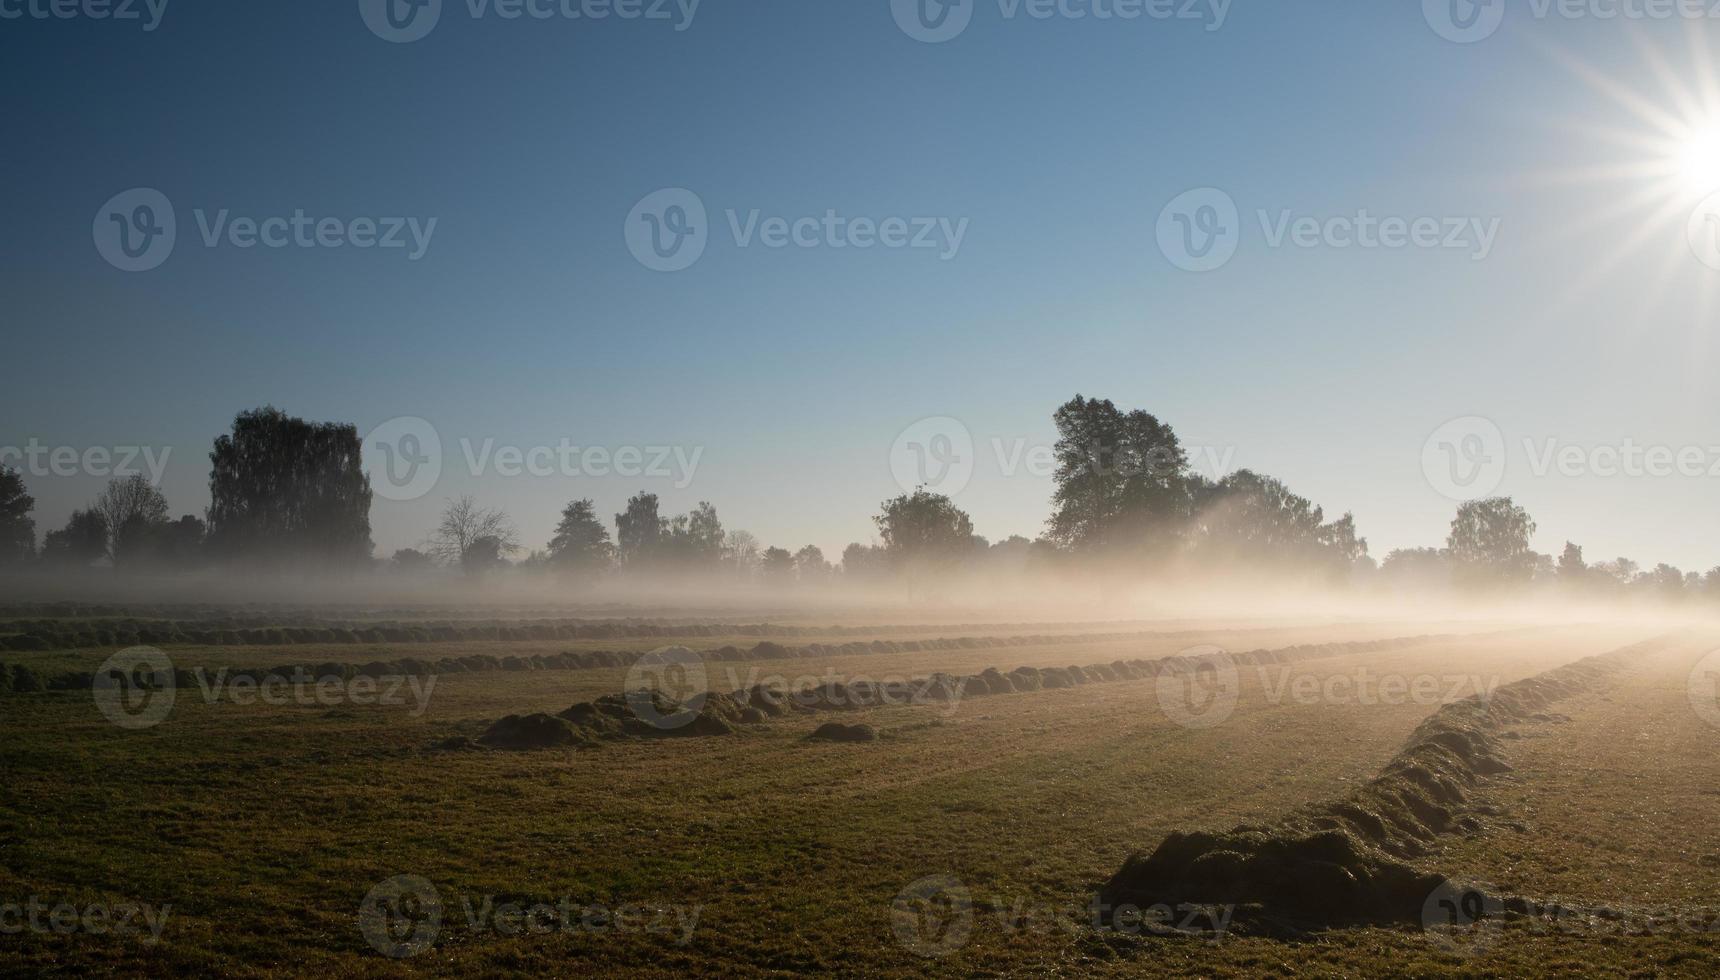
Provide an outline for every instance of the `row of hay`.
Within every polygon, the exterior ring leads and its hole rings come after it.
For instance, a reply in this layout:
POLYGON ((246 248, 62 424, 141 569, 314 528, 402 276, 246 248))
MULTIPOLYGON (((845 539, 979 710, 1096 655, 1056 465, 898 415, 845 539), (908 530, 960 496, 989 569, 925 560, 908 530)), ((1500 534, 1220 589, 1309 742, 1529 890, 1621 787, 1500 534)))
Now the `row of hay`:
MULTIPOLYGON (((599 651, 522 655, 477 654, 433 659, 410 657, 364 663, 290 663, 272 666, 228 670, 230 677, 301 679, 404 676, 477 672, 617 668, 630 666, 643 654, 638 651, 599 651)), ((1097 642, 1095 633, 1071 636, 993 636, 892 640, 854 641, 838 644, 815 643, 793 647, 766 640, 746 649, 730 645, 698 653, 706 661, 727 662, 904 653, 1097 642)), ((275 646, 305 643, 449 642, 463 639, 451 626, 429 628, 377 628, 364 630, 289 628, 258 630, 263 645, 275 646)), ((191 638, 148 628, 118 636, 128 645, 162 646, 194 642, 200 645, 246 646, 246 636, 230 631, 214 634, 212 644, 202 632, 191 638)), ((93 679, 89 673, 65 672, 42 680, 41 690, 80 690, 90 688, 93 679)), ((511 631, 486 627, 467 630, 470 639, 519 639, 511 631)), ((1071 677, 1046 681, 1051 686, 1067 686, 1078 681, 1071 677)), ((107 642, 84 643, 81 634, 73 647, 115 645, 107 642)), ((15 641, 11 649, 48 650, 46 645, 19 646, 15 641)), ((1128 635, 1106 634, 1102 638, 1115 640, 1128 635)), ((527 638, 549 639, 542 635, 527 638)))
POLYGON ((1240 826, 1228 833, 1172 833, 1151 854, 1135 853, 1099 892, 1100 907, 1206 904, 1236 906, 1237 922, 1269 931, 1417 921, 1429 896, 1446 883, 1445 877, 1413 868, 1406 860, 1422 855, 1439 835, 1480 830, 1475 814, 1468 813, 1480 778, 1509 768, 1500 758, 1500 735, 1506 727, 1528 719, 1556 701, 1605 687, 1631 660, 1670 643, 1664 637, 1566 665, 1499 688, 1489 697, 1474 696, 1443 706, 1417 728, 1404 747, 1371 781, 1344 799, 1305 807, 1268 826, 1240 826))
POLYGON ((657 692, 633 691, 578 704, 557 715, 510 715, 498 721, 476 741, 492 748, 522 749, 595 744, 602 740, 730 734, 741 724, 760 723, 795 712, 853 711, 893 705, 945 703, 971 697, 1069 688, 1082 685, 1149 678, 1168 673, 1189 673, 1224 656, 1236 664, 1284 663, 1429 643, 1442 637, 1420 636, 1384 640, 1304 645, 1239 653, 1124 660, 1068 668, 1023 666, 1007 673, 993 667, 973 675, 952 675, 940 672, 916 680, 835 682, 789 690, 775 684, 760 683, 734 692, 709 694, 696 707, 678 703, 657 692))

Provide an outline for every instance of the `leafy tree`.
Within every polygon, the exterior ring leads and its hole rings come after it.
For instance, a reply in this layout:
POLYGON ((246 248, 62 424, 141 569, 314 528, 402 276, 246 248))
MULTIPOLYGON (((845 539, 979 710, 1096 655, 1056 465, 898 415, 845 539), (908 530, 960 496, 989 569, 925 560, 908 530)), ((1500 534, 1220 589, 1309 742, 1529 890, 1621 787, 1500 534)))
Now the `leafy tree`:
POLYGON ((208 539, 212 552, 230 559, 272 561, 295 559, 354 564, 368 561, 373 548, 368 517, 373 494, 361 460, 361 439, 354 425, 335 423, 310 423, 270 407, 240 413, 234 420, 231 434, 218 437, 211 452, 210 505, 208 512, 208 539))
POLYGON ((77 568, 88 567, 107 554, 109 533, 106 519, 98 509, 92 509, 73 511, 64 529, 48 532, 44 541, 42 556, 45 561, 54 566, 64 568, 77 568))
POLYGON ((784 586, 792 582, 795 568, 793 555, 785 549, 778 547, 769 547, 763 552, 760 568, 761 576, 767 584, 778 587, 784 586))
POLYGON ((931 492, 922 487, 911 493, 882 502, 881 513, 873 519, 879 530, 886 557, 897 566, 949 563, 959 559, 970 551, 973 528, 969 516, 956 507, 947 496, 931 492))
POLYGON ((1213 484, 1197 477, 1190 480, 1195 511, 1189 525, 1189 541, 1199 557, 1251 567, 1305 568, 1324 571, 1336 578, 1346 576, 1354 564, 1367 555, 1367 541, 1356 534, 1351 514, 1326 524, 1322 509, 1292 492, 1279 480, 1242 469, 1213 484))
POLYGON ((1536 557, 1528 542, 1536 527, 1527 512, 1506 496, 1466 502, 1460 506, 1451 526, 1446 549, 1459 574, 1470 584, 1483 585, 1501 582, 1525 582, 1533 575, 1536 557))
POLYGON ((553 538, 549 542, 547 560, 551 567, 561 572, 582 575, 594 574, 608 566, 614 551, 607 528, 597 518, 592 499, 571 501, 563 510, 553 538))
POLYGON ((832 571, 832 566, 825 558, 821 549, 814 545, 809 544, 800 549, 793 557, 796 576, 802 584, 818 585, 827 581, 832 571))
POLYGON ((841 569, 844 579, 851 582, 862 582, 882 578, 888 567, 888 561, 885 556, 883 547, 856 543, 847 545, 842 553, 841 569))
POLYGON ((725 537, 721 522, 713 505, 702 501, 691 513, 677 516, 664 523, 659 557, 685 570, 706 571, 715 569, 722 562, 725 537))
POLYGON ((426 549, 431 556, 444 564, 458 566, 467 571, 480 572, 493 567, 505 556, 520 550, 517 532, 508 516, 501 510, 482 508, 467 494, 448 502, 441 519, 426 549))
POLYGON ((460 564, 462 571, 469 575, 480 575, 506 567, 508 563, 505 554, 519 550, 519 545, 507 541, 498 534, 484 534, 474 539, 461 555, 460 564))
POLYGON ((20 564, 32 558, 35 553, 35 524, 30 515, 35 503, 34 498, 27 492, 20 471, 7 467, 0 467, 0 566, 20 564))
POLYGON ((409 548, 397 550, 393 555, 391 560, 396 567, 402 571, 415 572, 427 571, 435 565, 435 559, 420 550, 409 548))
POLYGON ((1379 572, 1381 580, 1401 587, 1419 589, 1448 587, 1451 582, 1451 564, 1448 556, 1443 550, 1434 548, 1393 549, 1380 565, 1379 572))
POLYGON ((134 474, 128 477, 111 479, 92 507, 103 516, 108 531, 108 555, 117 567, 128 555, 134 560, 146 552, 145 540, 158 526, 168 523, 168 505, 164 495, 141 474, 134 474))
POLYGON ((1556 576, 1560 582, 1573 586, 1583 583, 1589 577, 1589 569, 1584 561, 1582 548, 1574 543, 1567 541, 1557 563, 1556 576))
POLYGON ((642 492, 628 499, 626 509, 615 517, 617 532, 617 553, 623 565, 636 568, 648 565, 658 557, 665 534, 665 523, 659 515, 658 497, 654 494, 642 492))
POLYGON ((1180 533, 1190 505, 1186 457, 1172 429, 1145 411, 1122 412, 1109 400, 1087 399, 1077 395, 1053 414, 1059 437, 1054 448, 1056 463, 1053 514, 1048 523, 1049 535, 1057 544, 1088 555, 1152 555, 1168 552, 1180 533))

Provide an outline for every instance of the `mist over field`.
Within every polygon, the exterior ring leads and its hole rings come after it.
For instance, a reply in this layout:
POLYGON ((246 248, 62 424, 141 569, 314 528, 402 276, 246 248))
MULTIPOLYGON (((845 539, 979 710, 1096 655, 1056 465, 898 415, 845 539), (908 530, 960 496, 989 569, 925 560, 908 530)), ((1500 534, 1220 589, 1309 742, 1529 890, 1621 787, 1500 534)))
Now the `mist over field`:
POLYGON ((1227 0, 340 0, 334 3, 0 0, 0 543, 0 977, 1709 977, 1720 975, 1720 385, 1720 9, 1704 2, 1231 3, 1227 0))

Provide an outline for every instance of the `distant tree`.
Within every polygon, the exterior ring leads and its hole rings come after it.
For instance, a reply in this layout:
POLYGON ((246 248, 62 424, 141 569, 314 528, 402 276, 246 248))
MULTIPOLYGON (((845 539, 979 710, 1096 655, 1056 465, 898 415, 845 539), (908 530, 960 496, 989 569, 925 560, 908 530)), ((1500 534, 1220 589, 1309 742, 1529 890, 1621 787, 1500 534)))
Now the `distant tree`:
POLYGON ((1326 524, 1322 509, 1291 491, 1279 480, 1242 469, 1214 484, 1197 477, 1190 480, 1194 512, 1189 521, 1188 541, 1197 557, 1249 568, 1302 568, 1324 573, 1334 579, 1347 578, 1353 565, 1367 555, 1367 541, 1357 535, 1351 514, 1326 524))
POLYGON ((1060 545, 1082 554, 1146 556, 1166 553, 1174 546, 1190 508, 1186 457, 1172 429, 1145 411, 1122 412, 1110 400, 1086 399, 1077 395, 1053 414, 1059 437, 1054 448, 1056 463, 1053 513, 1048 522, 1049 536, 1060 545))
POLYGON ((85 568, 107 555, 109 534, 106 519, 100 511, 93 509, 73 511, 64 529, 47 532, 41 555, 46 563, 59 568, 85 568))
POLYGON ((1600 563, 1592 567, 1593 572, 1602 576, 1613 584, 1622 587, 1627 587, 1636 579, 1639 569, 1638 564, 1632 560, 1624 557, 1620 557, 1612 561, 1600 563))
POLYGON ((435 565, 435 559, 420 550, 409 548, 396 550, 391 559, 395 567, 403 571, 412 572, 418 572, 427 571, 435 565))
POLYGON ((193 515, 183 515, 180 519, 162 529, 160 548, 160 558, 174 567, 185 569, 202 563, 207 539, 207 526, 203 520, 193 515))
POLYGON ((354 425, 335 423, 310 423, 270 407, 239 413, 229 434, 218 437, 211 452, 210 505, 208 512, 208 541, 211 552, 223 558, 250 561, 306 560, 338 564, 356 564, 368 561, 373 548, 368 517, 373 494, 361 458, 361 439, 354 425))
POLYGON ((759 564, 761 551, 757 538, 745 529, 725 533, 723 547, 723 561, 732 574, 742 581, 749 581, 755 573, 759 564))
POLYGON ((134 474, 128 477, 111 479, 92 507, 102 515, 108 530, 108 556, 117 567, 129 557, 136 561, 149 551, 148 540, 158 527, 168 522, 168 505, 164 495, 141 474, 134 474))
POLYGON ((841 570, 844 580, 853 583, 865 582, 881 578, 888 570, 888 561, 881 546, 851 543, 842 551, 841 570))
POLYGON ((715 570, 722 562, 725 537, 721 522, 713 505, 702 501, 691 513, 675 516, 662 523, 662 537, 658 545, 658 558, 682 571, 705 572, 715 570))
POLYGON ((760 567, 761 578, 768 584, 775 587, 785 586, 792 581, 795 569, 793 555, 785 549, 778 547, 770 547, 763 552, 760 567))
POLYGON ((1589 576, 1589 570, 1584 561, 1582 548, 1574 543, 1567 541, 1557 563, 1556 570, 1557 579, 1562 583, 1573 587, 1583 584, 1589 576))
POLYGON ((0 467, 0 567, 23 564, 35 556, 35 521, 29 516, 36 501, 26 490, 20 471, 7 467, 0 467))
POLYGON ((1528 542, 1536 527, 1527 512, 1507 497, 1495 497, 1462 503, 1452 523, 1447 543, 1447 551, 1459 575, 1469 584, 1483 585, 1507 582, 1527 582, 1534 573, 1535 558, 1528 542))
POLYGON ((647 566, 658 558, 665 533, 665 523, 659 514, 659 503, 656 494, 642 492, 628 499, 626 509, 615 517, 617 532, 616 536, 618 557, 624 566, 636 568, 647 566))
POLYGON ((1451 584, 1452 574, 1451 564, 1448 556, 1443 550, 1432 548, 1396 549, 1387 554, 1379 569, 1379 579, 1387 584, 1406 589, 1434 589, 1447 587, 1451 584))
POLYGON ((510 544, 497 534, 484 534, 475 539, 461 555, 460 564, 462 571, 469 575, 481 575, 507 566, 508 562, 505 555, 520 548, 517 544, 510 544))
POLYGON ((1678 601, 1684 598, 1685 576, 1681 570, 1668 564, 1660 563, 1648 575, 1650 579, 1649 585, 1659 597, 1667 601, 1678 601))
POLYGON ((598 518, 591 499, 571 501, 564 509, 554 535, 549 544, 546 559, 550 568, 562 573, 583 576, 596 575, 609 565, 614 551, 608 531, 598 518))
POLYGON ((448 502, 437 528, 425 550, 439 562, 473 572, 487 571, 504 557, 520 550, 517 533, 509 517, 501 510, 481 508, 470 495, 464 495, 448 502))
POLYGON ((807 585, 820 585, 827 581, 832 571, 832 567, 818 547, 808 544, 794 554, 795 574, 800 583, 807 585))
POLYGON ((881 513, 874 518, 882 540, 886 557, 897 567, 949 563, 958 560, 970 551, 973 531, 971 519, 946 496, 922 489, 884 501, 881 505, 881 513))

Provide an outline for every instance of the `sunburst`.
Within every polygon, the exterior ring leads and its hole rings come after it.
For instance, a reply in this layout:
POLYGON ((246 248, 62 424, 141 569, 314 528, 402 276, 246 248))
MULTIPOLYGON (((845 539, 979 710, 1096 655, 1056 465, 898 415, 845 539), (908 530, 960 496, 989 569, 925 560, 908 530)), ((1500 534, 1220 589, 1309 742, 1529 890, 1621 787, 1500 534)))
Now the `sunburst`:
POLYGON ((1586 146, 1586 164, 1549 170, 1532 176, 1539 187, 1584 186, 1605 189, 1608 203, 1581 212, 1547 232, 1542 246, 1563 251, 1573 241, 1606 241, 1590 267, 1574 269, 1568 287, 1550 312, 1556 317, 1582 305, 1595 289, 1611 282, 1618 266, 1647 252, 1662 251, 1650 280, 1641 284, 1640 327, 1649 323, 1676 281, 1694 282, 1696 323, 1705 323, 1720 292, 1720 88, 1713 54, 1700 24, 1687 30, 1688 46, 1684 56, 1676 59, 1647 41, 1640 31, 1630 31, 1642 64, 1636 82, 1613 77, 1563 49, 1543 44, 1544 51, 1604 102, 1584 119, 1566 119, 1556 125, 1586 146))

